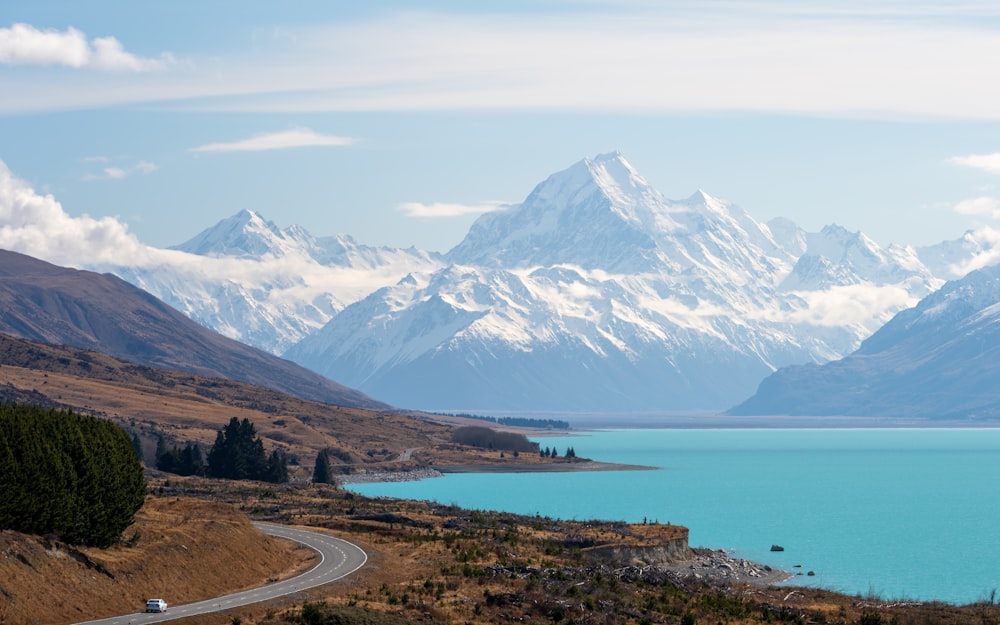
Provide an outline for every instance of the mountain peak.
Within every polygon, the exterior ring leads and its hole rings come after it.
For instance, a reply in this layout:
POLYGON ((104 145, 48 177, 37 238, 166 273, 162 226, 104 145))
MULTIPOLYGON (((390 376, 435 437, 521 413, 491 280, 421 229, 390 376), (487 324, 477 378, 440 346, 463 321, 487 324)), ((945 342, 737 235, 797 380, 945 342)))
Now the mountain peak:
POLYGON ((564 170, 551 175, 533 189, 524 202, 508 210, 485 214, 476 220, 465 239, 449 253, 450 261, 462 264, 503 264, 529 266, 537 264, 569 263, 583 266, 611 268, 626 260, 633 261, 639 251, 655 248, 652 233, 660 227, 666 213, 663 199, 637 172, 619 151, 580 160, 564 170))
POLYGON ((587 169, 593 182, 614 202, 626 203, 630 204, 653 190, 636 170, 624 157, 620 151, 609 153, 598 155, 592 159, 585 159, 581 162, 587 169))
POLYGON ((186 242, 172 248, 194 254, 210 256, 224 256, 257 257, 267 254, 282 255, 285 251, 287 235, 278 228, 273 222, 267 221, 254 211, 243 209, 231 217, 223 219, 213 226, 205 230, 186 242))

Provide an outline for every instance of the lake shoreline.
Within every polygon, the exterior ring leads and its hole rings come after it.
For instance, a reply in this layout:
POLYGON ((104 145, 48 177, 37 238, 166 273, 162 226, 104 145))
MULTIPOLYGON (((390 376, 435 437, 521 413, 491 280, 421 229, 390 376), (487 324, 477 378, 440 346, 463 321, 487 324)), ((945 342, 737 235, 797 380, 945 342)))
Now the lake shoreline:
POLYGON ((675 429, 679 430, 696 429, 741 429, 752 430, 783 429, 961 429, 1000 428, 1000 419, 974 419, 946 420, 906 417, 832 416, 792 416, 788 415, 742 416, 717 413, 547 413, 541 416, 565 420, 570 423, 570 430, 564 431, 527 432, 529 436, 572 436, 590 431, 613 430, 675 429))
POLYGON ((658 467, 593 461, 581 461, 583 462, 549 463, 444 465, 425 467, 407 471, 377 471, 337 476, 338 485, 407 482, 441 477, 447 474, 473 473, 482 474, 509 474, 607 471, 649 471, 662 470, 658 467))
POLYGON ((634 523, 647 519, 690 527, 690 545, 724 549, 735 558, 743 558, 795 573, 786 585, 825 588, 852 595, 967 604, 989 595, 1000 581, 995 564, 1000 557, 1000 543, 981 539, 994 533, 1000 503, 982 493, 995 492, 998 484, 994 468, 1000 457, 1000 429, 981 427, 945 428, 857 428, 845 429, 684 429, 595 431, 582 438, 553 439, 545 443, 561 448, 571 444, 579 454, 605 462, 663 467, 661 471, 599 471, 521 474, 480 473, 448 474, 445 480, 349 486, 361 494, 438 501, 473 509, 496 510, 561 519, 614 519, 634 523), (962 531, 941 531, 954 525, 953 511, 962 511, 962 531), (768 551, 774 543, 786 547, 784 554, 768 551), (941 570, 958 571, 943 577, 941 570))

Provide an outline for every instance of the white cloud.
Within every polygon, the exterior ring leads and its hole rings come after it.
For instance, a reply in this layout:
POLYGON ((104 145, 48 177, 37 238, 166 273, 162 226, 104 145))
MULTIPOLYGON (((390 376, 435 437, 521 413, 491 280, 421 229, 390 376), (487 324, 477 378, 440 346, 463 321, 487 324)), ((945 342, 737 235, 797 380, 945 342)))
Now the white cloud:
POLYGON ((982 216, 990 217, 995 219, 1000 217, 1000 199, 985 196, 960 201, 954 208, 957 213, 965 215, 982 216))
POLYGON ((158 166, 150 162, 146 161, 139 161, 135 167, 136 170, 142 173, 148 174, 158 170, 158 166))
POLYGON ((435 203, 427 204, 415 202, 408 202, 400 204, 397 208, 409 217, 422 218, 433 218, 454 217, 473 214, 479 214, 501 210, 509 207, 510 203, 489 201, 471 205, 455 203, 435 203))
MULTIPOLYGON (((108 105, 123 102, 170 102, 189 110, 296 112, 453 110, 613 111, 624 112, 750 111, 897 119, 930 118, 1000 119, 1000 81, 992 79, 1000 48, 998 11, 987 3, 886 2, 814 3, 761 2, 591 3, 564 11, 488 14, 432 12, 378 12, 373 16, 303 28, 287 33, 296 43, 276 55, 262 54, 252 46, 203 59, 166 80, 136 80, 111 84, 55 84, 32 90, 29 77, 5 90, 0 112, 108 105)), ((202 147, 222 150, 229 143, 202 147)))
POLYGON ((188 151, 197 153, 218 152, 263 151, 306 147, 329 146, 343 146, 352 145, 356 141, 351 138, 317 133, 307 128, 257 135, 248 139, 227 143, 216 143, 208 144, 189 149, 188 151))
POLYGON ((962 239, 965 248, 973 251, 973 256, 948 267, 953 277, 959 278, 972 271, 1000 263, 1000 231, 990 226, 981 226, 973 230, 966 232, 962 239))
POLYGON ((994 153, 990 154, 983 154, 951 157, 948 161, 954 164, 964 166, 980 169, 992 174, 1000 174, 1000 153, 994 153))
POLYGON ((864 326, 872 333, 897 311, 915 305, 919 299, 914 297, 901 285, 886 285, 856 284, 852 285, 836 286, 822 291, 798 291, 794 293, 806 302, 806 307, 789 315, 790 321, 828 327, 864 326))
MULTIPOLYGON (((24 181, 14 176, 0 160, 0 248, 26 254, 61 266, 90 269, 96 271, 143 276, 143 270, 169 266, 179 279, 194 285, 188 292, 194 294, 187 304, 207 306, 209 316, 215 316, 211 308, 215 303, 213 285, 234 285, 240 289, 253 290, 265 283, 273 286, 269 306, 299 310, 306 325, 318 328, 329 319, 329 306, 338 309, 382 286, 393 283, 414 270, 412 259, 404 256, 395 262, 374 270, 322 266, 307 255, 278 256, 260 260, 229 257, 205 257, 174 250, 159 249, 142 244, 117 217, 95 219, 88 216, 72 217, 65 212, 61 204, 50 195, 40 195, 24 181)), ((160 293, 165 298, 177 293, 160 293)))
MULTIPOLYGON (((158 166, 148 161, 140 160, 132 167, 110 166, 104 167, 100 174, 87 174, 83 176, 83 180, 87 181, 108 180, 122 180, 136 173, 149 174, 158 170, 158 166)), ((83 162, 94 163, 108 163, 112 159, 97 156, 85 158, 83 162)))
POLYGON ((1 160, 0 163, 0 248, 19 252, 61 265, 79 267, 83 261, 90 263, 109 263, 130 258, 140 262, 149 256, 147 247, 142 244, 129 232, 127 226, 114 218, 108 217, 97 219, 88 216, 70 217, 51 195, 38 195, 26 182, 15 177, 1 160))
POLYGON ((64 31, 50 30, 40 30, 28 24, 17 23, 8 28, 0 28, 0 63, 9 65, 64 66, 75 68, 87 68, 111 71, 122 71, 139 72, 162 69, 176 61, 171 54, 165 53, 158 59, 142 58, 125 51, 123 45, 115 37, 99 37, 89 42, 83 32, 71 27, 64 31))

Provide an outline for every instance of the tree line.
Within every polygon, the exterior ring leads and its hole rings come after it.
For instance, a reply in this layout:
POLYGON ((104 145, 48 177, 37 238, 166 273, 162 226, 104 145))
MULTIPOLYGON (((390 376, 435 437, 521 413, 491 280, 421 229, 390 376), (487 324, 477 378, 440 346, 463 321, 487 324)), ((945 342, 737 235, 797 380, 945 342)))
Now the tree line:
POLYGON ((522 452, 533 452, 538 450, 538 444, 530 441, 525 435, 520 433, 496 431, 486 427, 474 426, 465 426, 454 429, 451 438, 453 442, 481 448, 522 452))
POLYGON ((142 465, 134 449, 132 440, 125 430, 109 421, 62 410, 53 410, 32 406, 0 405, 0 528, 38 535, 54 534, 67 543, 106 547, 118 541, 143 503, 146 486, 142 465))
POLYGON ((467 413, 441 413, 451 416, 480 420, 512 427, 521 427, 541 429, 553 429, 568 430, 570 427, 570 423, 564 420, 532 418, 526 417, 496 417, 484 415, 479 415, 467 413))
POLYGON ((215 442, 204 460, 199 446, 195 443, 189 443, 183 448, 178 446, 168 447, 162 438, 158 440, 155 463, 156 469, 181 475, 201 475, 209 477, 239 480, 255 480, 276 483, 287 482, 289 478, 287 454, 275 449, 268 456, 252 422, 245 418, 241 421, 234 416, 217 434, 215 442))

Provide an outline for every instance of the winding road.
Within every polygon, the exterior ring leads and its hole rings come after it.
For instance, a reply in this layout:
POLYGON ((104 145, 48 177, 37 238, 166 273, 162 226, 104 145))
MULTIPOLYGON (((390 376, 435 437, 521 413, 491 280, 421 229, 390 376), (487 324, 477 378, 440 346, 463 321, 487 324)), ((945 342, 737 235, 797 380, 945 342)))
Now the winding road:
MULTIPOLYGON (((320 555, 320 562, 310 570, 293 578, 252 589, 198 602, 174 606, 169 596, 161 597, 168 602, 168 612, 147 614, 140 612, 80 623, 75 625, 135 625, 160 622, 219 611, 269 600, 325 584, 342 578, 360 569, 367 560, 367 554, 359 547, 349 542, 320 533, 268 523, 254 523, 255 527, 270 535, 299 542, 317 551, 320 555)), ((143 609, 144 601, 136 608, 143 609)))

